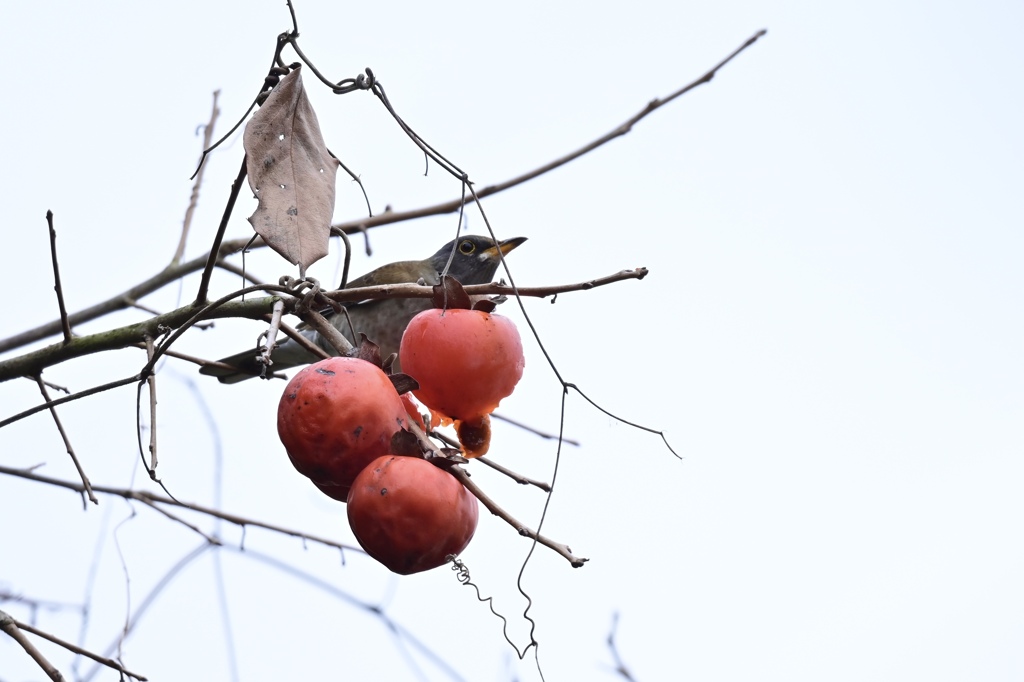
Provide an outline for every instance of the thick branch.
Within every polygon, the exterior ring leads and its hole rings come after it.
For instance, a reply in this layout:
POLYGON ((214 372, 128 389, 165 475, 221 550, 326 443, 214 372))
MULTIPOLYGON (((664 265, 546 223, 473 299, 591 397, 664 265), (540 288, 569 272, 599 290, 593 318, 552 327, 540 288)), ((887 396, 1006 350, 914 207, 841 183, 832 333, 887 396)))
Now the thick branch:
MULTIPOLYGON (((0 382, 21 376, 33 376, 47 367, 78 357, 94 353, 136 346, 148 336, 155 337, 169 329, 177 329, 193 317, 199 309, 192 304, 142 322, 112 330, 73 339, 70 343, 55 344, 24 355, 0 362, 0 382)), ((340 302, 401 297, 430 298, 433 293, 432 287, 413 284, 368 287, 322 292, 325 296, 340 302)), ((545 297, 571 291, 581 291, 629 279, 641 279, 649 273, 645 267, 634 270, 626 270, 604 277, 572 284, 518 288, 520 296, 545 297)), ((279 298, 273 296, 245 301, 237 301, 223 304, 202 315, 203 319, 234 317, 260 319, 272 312, 273 302, 279 298)), ((510 286, 498 284, 465 286, 466 292, 471 295, 513 295, 517 291, 510 286)), ((279 287, 266 286, 272 290, 279 287)))
MULTIPOLYGON (((189 305, 148 320, 111 330, 73 339, 70 343, 54 344, 38 350, 0 363, 0 382, 23 376, 34 376, 47 367, 75 358, 94 353, 130 347, 145 341, 146 336, 157 337, 168 329, 175 329, 193 317, 199 308, 189 305)), ((263 298, 227 303, 209 312, 205 319, 236 317, 259 319, 264 315, 271 312, 273 303, 278 297, 263 297, 263 298)))
MULTIPOLYGON (((68 316, 68 322, 74 327, 116 311, 134 306, 139 299, 185 276, 203 268, 208 260, 208 253, 181 264, 168 267, 152 277, 107 300, 68 316)), ((60 333, 62 329, 62 320, 58 319, 0 341, 0 354, 60 333)), ((223 244, 220 251, 222 257, 242 249, 248 240, 235 240, 223 244)), ((237 269, 229 264, 221 266, 233 272, 237 269)))

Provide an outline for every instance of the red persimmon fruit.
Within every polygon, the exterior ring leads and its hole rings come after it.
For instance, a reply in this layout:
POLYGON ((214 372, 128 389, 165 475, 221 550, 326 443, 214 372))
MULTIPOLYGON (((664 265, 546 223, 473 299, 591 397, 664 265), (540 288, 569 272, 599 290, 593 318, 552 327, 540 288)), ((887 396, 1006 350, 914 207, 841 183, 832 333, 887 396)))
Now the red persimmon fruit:
POLYGON ((477 499, 451 474, 420 458, 388 455, 376 459, 357 476, 348 494, 347 513, 351 529, 366 552, 393 572, 404 575, 423 571, 443 565, 447 556, 461 553, 473 537, 478 522, 479 512, 477 499))
POLYGON ((364 467, 378 457, 389 453, 392 436, 406 426, 408 417, 403 402, 389 379, 379 367, 358 358, 334 357, 315 363, 298 372, 287 385, 279 403, 278 416, 278 433, 292 463, 299 472, 308 477, 325 493, 336 499, 346 500, 350 484, 364 467))

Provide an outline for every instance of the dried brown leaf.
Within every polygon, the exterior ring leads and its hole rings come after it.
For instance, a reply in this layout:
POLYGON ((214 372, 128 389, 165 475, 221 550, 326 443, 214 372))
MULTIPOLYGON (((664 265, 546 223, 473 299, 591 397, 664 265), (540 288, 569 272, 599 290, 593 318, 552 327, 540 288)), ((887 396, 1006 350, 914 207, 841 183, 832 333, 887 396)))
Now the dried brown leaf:
POLYGON ((496 309, 498 302, 491 299, 482 299, 473 304, 472 309, 475 310, 487 313, 492 313, 496 309))
POLYGON ((369 340, 365 333, 359 332, 359 343, 350 351, 349 356, 358 358, 370 363, 379 368, 383 368, 379 346, 374 342, 369 340))
POLYGON ((389 374, 389 378, 395 389, 400 395, 420 388, 419 384, 414 378, 407 374, 401 373, 389 374))
POLYGON ((441 279, 441 283, 433 286, 432 304, 434 308, 443 309, 470 309, 472 306, 472 302, 469 296, 465 292, 460 282, 450 275, 444 275, 441 279))
POLYGON ((257 233, 276 251, 290 262, 300 265, 300 277, 305 277, 305 268, 328 253, 328 242, 335 201, 335 185, 338 162, 327 150, 314 112, 302 85, 301 68, 295 68, 270 94, 265 102, 245 127, 243 142, 247 156, 247 173, 250 186, 260 204, 249 220, 257 233))
POLYGON ((404 429, 400 429, 392 437, 390 445, 390 453, 399 456, 411 456, 415 457, 422 456, 422 450, 419 441, 415 435, 409 431, 404 429))

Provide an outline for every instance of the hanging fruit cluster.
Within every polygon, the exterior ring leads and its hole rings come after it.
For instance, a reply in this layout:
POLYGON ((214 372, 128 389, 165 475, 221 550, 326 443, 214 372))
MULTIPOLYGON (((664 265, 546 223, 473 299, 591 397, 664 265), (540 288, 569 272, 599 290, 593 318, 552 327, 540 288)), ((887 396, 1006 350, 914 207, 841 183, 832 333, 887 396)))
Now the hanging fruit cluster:
MULTIPOLYGON (((308 366, 292 377, 278 405, 278 431, 293 466, 329 497, 346 502, 350 527, 367 553, 398 574, 410 574, 445 564, 448 556, 462 553, 474 535, 479 516, 477 499, 448 471, 418 456, 392 452, 393 438, 420 419, 409 397, 400 395, 391 378, 373 362, 354 357, 335 357, 308 366)), ((488 301, 474 310, 458 284, 444 283, 434 298, 449 307, 426 310, 412 319, 402 340, 400 354, 403 370, 415 380, 414 395, 433 412, 434 424, 454 421, 465 457, 477 457, 488 451, 490 437, 489 414, 511 393, 522 375, 524 364, 521 340, 511 320, 494 314, 488 301)))

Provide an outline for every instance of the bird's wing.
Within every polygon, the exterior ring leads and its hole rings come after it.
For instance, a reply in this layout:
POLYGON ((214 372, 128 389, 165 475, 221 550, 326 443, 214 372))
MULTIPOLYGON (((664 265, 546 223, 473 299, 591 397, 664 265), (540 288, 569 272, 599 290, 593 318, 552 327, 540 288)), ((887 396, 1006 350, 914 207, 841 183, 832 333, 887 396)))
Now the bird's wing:
MULTIPOLYGON (((429 261, 402 261, 383 265, 347 283, 345 289, 350 289, 391 284, 415 283, 422 279, 428 285, 437 285, 440 280, 439 275, 429 261)), ((354 301, 345 303, 345 307, 351 310, 356 307, 368 307, 380 302, 383 299, 367 299, 362 301, 354 301)), ((327 307, 319 312, 326 316, 333 314, 333 309, 327 307)))

